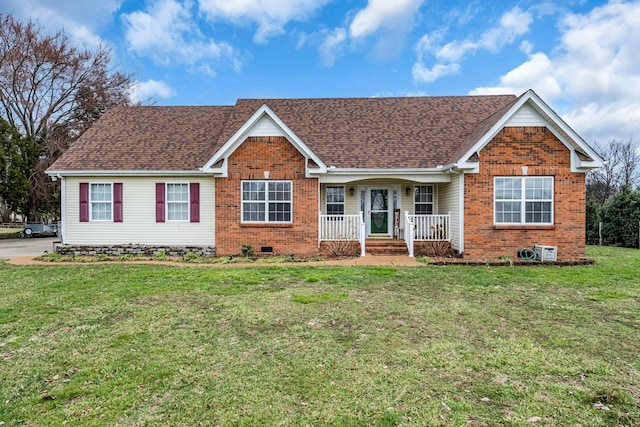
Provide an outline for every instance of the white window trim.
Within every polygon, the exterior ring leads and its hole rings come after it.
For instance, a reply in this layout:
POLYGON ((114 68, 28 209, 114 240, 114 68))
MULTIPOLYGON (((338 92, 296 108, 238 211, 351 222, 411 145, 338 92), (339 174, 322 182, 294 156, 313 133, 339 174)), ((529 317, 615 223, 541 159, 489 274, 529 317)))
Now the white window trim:
POLYGON ((113 182, 89 182, 89 193, 88 197, 89 201, 89 222, 99 222, 106 223, 114 221, 114 187, 113 182), (92 185, 110 185, 110 198, 109 202, 105 201, 92 201, 92 185), (108 203, 111 205, 110 214, 110 219, 93 219, 93 204, 95 203, 104 204, 108 203))
POLYGON ((191 214, 190 212, 191 204, 190 198, 191 194, 191 187, 189 182, 165 182, 165 221, 175 223, 183 223, 190 222, 191 214), (172 201, 170 202, 168 197, 169 189, 170 185, 187 185, 187 200, 179 202, 172 201), (172 204, 178 204, 178 203, 182 204, 183 203, 187 203, 187 219, 169 219, 169 205, 172 204))
POLYGON ((416 205, 418 204, 422 205, 426 205, 431 204, 432 208, 432 212, 431 215, 434 215, 436 211, 436 190, 434 185, 422 184, 418 185, 414 185, 413 193, 411 195, 413 207, 413 211, 414 215, 424 215, 422 214, 417 214, 416 205), (423 187, 431 187, 432 202, 415 202, 415 196, 416 188, 423 187))
POLYGON ((554 225, 555 187, 555 181, 553 176, 540 176, 534 175, 532 176, 498 176, 494 177, 493 208, 493 219, 494 225, 500 226, 504 225, 507 226, 511 225, 526 226, 545 226, 554 225), (520 214, 521 222, 496 222, 496 203, 499 201, 506 201, 517 202, 517 199, 503 199, 497 200, 496 196, 497 190, 496 179, 516 178, 521 180, 520 214), (551 180, 551 199, 526 199, 526 179, 545 178, 551 180), (526 202, 540 202, 551 203, 550 210, 550 222, 526 222, 526 202))
POLYGON ((343 214, 341 215, 346 215, 346 190, 345 186, 335 185, 327 185, 325 188, 325 213, 328 215, 335 215, 333 214, 329 214, 328 209, 328 205, 331 204, 335 205, 340 204, 344 205, 343 206, 343 214), (342 188, 343 194, 343 202, 333 202, 329 203, 328 198, 328 189, 329 187, 336 188, 342 188))
POLYGON ((294 205, 293 201, 294 195, 294 190, 293 181, 289 180, 242 180, 240 187, 240 194, 241 216, 240 214, 241 223, 246 224, 292 224, 294 216, 294 205), (244 221, 244 203, 245 205, 243 186, 244 188, 244 183, 255 183, 257 182, 261 182, 265 184, 265 201, 247 200, 246 203, 265 203, 265 221, 244 221), (268 196, 269 191, 268 188, 269 183, 289 183, 290 185, 291 201, 269 201, 268 196), (290 221, 269 221, 269 202, 276 203, 290 203, 290 221))

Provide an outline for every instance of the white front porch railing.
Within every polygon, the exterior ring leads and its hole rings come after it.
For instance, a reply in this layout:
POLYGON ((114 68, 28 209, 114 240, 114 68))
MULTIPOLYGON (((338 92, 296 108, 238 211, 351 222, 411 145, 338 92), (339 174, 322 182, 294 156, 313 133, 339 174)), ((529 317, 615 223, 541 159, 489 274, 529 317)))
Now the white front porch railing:
POLYGON ((410 256, 414 256, 414 241, 450 241, 450 214, 442 215, 412 215, 405 211, 405 241, 407 245, 410 256))
POLYGON ((414 223, 412 217, 414 215, 410 215, 408 211, 405 211, 405 226, 404 239, 408 249, 409 257, 414 257, 414 239, 415 237, 413 232, 414 228, 414 223))
POLYGON ((361 249, 361 256, 365 256, 365 226, 362 211, 357 215, 320 215, 319 224, 319 237, 320 241, 359 241, 361 249))

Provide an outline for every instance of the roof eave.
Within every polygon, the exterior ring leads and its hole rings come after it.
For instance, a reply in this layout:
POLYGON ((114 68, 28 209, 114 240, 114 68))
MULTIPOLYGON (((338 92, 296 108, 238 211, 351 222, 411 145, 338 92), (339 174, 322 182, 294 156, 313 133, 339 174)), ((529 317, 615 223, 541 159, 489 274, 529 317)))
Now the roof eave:
POLYGON ((132 177, 155 176, 204 176, 205 174, 200 170, 48 170, 44 172, 51 177, 95 176, 121 176, 132 177))
MULTIPOLYGON (((513 115, 528 102, 530 102, 547 116, 550 121, 548 128, 561 141, 572 151, 572 157, 571 168, 572 172, 577 172, 600 167, 603 165, 603 158, 581 137, 531 89, 519 97, 518 101, 468 150, 457 162, 459 168, 464 168, 465 165, 473 165, 477 163, 468 161, 476 152, 481 151, 506 124, 513 115), (594 161, 590 162, 579 160, 575 154, 576 150, 576 146, 587 154, 594 161), (571 141, 567 140, 564 135, 566 135, 571 141)), ((478 167, 473 168, 468 167, 469 172, 478 171, 478 167)))
POLYGON ((433 174, 442 173, 451 168, 451 165, 443 166, 445 165, 440 165, 434 168, 338 168, 334 166, 328 166, 326 173, 329 174, 355 174, 362 175, 360 174, 376 175, 399 174, 406 174, 410 175, 423 174, 433 174))

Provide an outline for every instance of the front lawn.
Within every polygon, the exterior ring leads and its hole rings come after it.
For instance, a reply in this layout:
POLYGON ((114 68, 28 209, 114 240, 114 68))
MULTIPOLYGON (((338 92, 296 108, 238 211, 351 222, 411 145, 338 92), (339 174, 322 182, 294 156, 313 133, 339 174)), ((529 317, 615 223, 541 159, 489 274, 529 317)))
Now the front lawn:
POLYGON ((0 426, 91 425, 489 425, 640 425, 640 251, 614 248, 588 248, 597 265, 579 267, 508 267, 430 266, 410 268, 270 266, 200 268, 124 264, 27 266, 16 267, 0 263, 0 426))

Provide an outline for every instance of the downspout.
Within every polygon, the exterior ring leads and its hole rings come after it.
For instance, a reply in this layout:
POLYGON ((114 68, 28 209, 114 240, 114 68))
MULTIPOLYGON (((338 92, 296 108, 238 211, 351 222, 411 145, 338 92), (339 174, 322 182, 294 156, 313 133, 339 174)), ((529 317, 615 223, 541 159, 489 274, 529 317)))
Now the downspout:
POLYGON ((460 171, 460 175, 459 184, 460 188, 459 193, 459 206, 460 210, 459 219, 459 254, 463 255, 464 251, 464 244, 465 240, 464 231, 464 221, 465 215, 464 208, 464 193, 465 189, 464 180, 464 171, 460 171))
POLYGON ((56 176, 61 182, 61 207, 60 228, 60 232, 61 244, 64 245, 66 244, 65 238, 66 234, 66 180, 59 172, 56 176))

